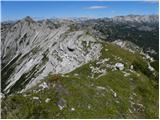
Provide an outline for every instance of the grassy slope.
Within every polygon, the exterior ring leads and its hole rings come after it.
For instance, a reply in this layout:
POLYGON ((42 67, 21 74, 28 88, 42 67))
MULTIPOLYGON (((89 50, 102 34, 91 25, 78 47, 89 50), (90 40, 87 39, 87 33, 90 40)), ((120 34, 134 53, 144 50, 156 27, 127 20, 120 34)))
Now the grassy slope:
POLYGON ((117 70, 113 71, 105 66, 105 64, 97 65, 96 62, 98 61, 93 61, 78 68, 72 72, 65 75, 50 75, 42 81, 49 85, 49 88, 36 93, 33 91, 40 88, 37 85, 35 88, 24 93, 6 97, 2 102, 2 117, 5 118, 158 118, 158 92, 157 83, 153 77, 147 76, 143 70, 139 69, 133 72, 129 71, 130 65, 134 62, 142 63, 146 67, 147 61, 142 59, 142 56, 132 53, 113 45, 107 43, 103 46, 102 53, 100 59, 111 58, 106 64, 113 64, 113 65, 117 62, 121 62, 125 64, 125 68, 123 71, 117 70), (102 68, 107 70, 107 74, 100 77, 99 78, 97 73, 94 78, 91 78, 92 73, 91 72, 90 66, 102 68), (65 106, 63 110, 60 110, 57 104, 60 100, 65 100, 64 106, 65 106), (32 97, 37 95, 41 100, 33 100, 32 97), (123 72, 131 73, 129 76, 125 77, 123 72), (50 98, 51 102, 45 103, 46 98, 50 98), (115 56, 119 56, 118 60, 115 56), (74 107, 74 111, 70 110, 74 107), (106 48, 109 51, 105 51, 106 48), (24 96, 25 93, 27 96, 24 96))

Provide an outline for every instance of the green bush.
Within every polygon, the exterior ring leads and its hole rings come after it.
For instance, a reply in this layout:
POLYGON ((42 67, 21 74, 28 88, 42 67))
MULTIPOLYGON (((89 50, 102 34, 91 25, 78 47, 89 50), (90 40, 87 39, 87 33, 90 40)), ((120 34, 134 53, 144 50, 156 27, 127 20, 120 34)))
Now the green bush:
POLYGON ((157 60, 155 61, 150 63, 151 66, 158 72, 159 72, 159 61, 157 60))
POLYGON ((142 72, 144 74, 149 77, 151 77, 152 73, 148 68, 148 64, 146 62, 139 60, 134 60, 132 64, 133 65, 135 70, 138 71, 142 72))

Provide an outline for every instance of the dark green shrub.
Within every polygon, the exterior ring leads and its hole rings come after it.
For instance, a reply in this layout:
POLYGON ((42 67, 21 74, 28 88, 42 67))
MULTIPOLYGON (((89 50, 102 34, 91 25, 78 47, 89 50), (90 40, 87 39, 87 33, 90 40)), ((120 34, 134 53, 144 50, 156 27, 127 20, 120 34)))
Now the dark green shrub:
POLYGON ((159 72, 159 61, 157 60, 155 61, 150 63, 151 66, 158 72, 159 72))
POLYGON ((132 65, 134 66, 134 70, 139 71, 140 71, 144 74, 149 77, 151 77, 152 73, 148 68, 148 64, 146 62, 139 60, 135 60, 137 61, 133 61, 132 65))

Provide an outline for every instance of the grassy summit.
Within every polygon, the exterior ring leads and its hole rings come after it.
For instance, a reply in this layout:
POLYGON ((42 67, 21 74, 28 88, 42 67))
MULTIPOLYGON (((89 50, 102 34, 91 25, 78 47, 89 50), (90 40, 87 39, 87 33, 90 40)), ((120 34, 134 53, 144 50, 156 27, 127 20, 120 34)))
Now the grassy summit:
POLYGON ((148 68, 148 64, 150 61, 142 58, 145 57, 137 53, 132 53, 128 51, 109 43, 103 43, 103 48, 101 51, 101 55, 99 59, 86 64, 65 75, 50 75, 43 80, 38 85, 31 89, 23 93, 17 93, 13 95, 10 95, 2 99, 2 118, 158 118, 158 81, 157 77, 159 72, 155 70, 152 73, 148 68), (120 63, 124 64, 124 70, 118 70, 115 66, 116 63, 120 63), (130 67, 133 65, 133 68, 130 67))

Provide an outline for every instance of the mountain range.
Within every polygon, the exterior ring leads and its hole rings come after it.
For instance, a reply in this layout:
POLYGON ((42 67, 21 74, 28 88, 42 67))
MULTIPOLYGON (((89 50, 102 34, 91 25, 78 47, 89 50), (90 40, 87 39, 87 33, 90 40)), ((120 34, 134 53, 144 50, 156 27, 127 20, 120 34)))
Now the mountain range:
POLYGON ((39 20, 37 21, 28 16, 18 21, 9 21, 1 23, 1 50, 2 78, 1 82, 2 94, 2 118, 158 118, 158 79, 159 69, 158 71, 159 59, 159 15, 129 15, 127 16, 119 16, 111 18, 106 18, 88 19, 84 18, 64 19, 51 19, 39 20))

